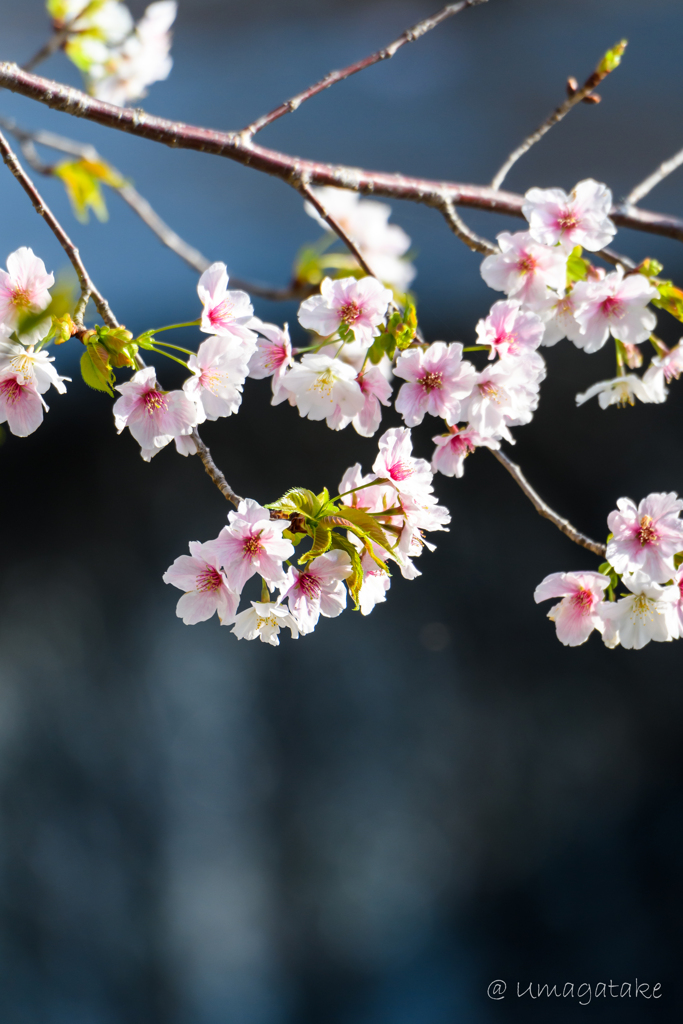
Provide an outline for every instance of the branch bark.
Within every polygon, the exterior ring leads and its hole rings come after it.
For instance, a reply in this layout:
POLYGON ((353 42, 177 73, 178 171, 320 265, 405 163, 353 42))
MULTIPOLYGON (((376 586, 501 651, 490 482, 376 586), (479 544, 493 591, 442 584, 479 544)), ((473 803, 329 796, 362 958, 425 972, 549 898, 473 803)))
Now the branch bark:
MULTIPOLYGON (((282 179, 291 185, 302 179, 313 185, 329 185, 384 197, 420 203, 441 209, 448 200, 455 206, 470 207, 521 218, 524 199, 521 195, 496 190, 491 187, 432 180, 301 159, 245 141, 241 133, 217 131, 149 115, 140 109, 120 108, 93 98, 78 90, 23 71, 15 64, 1 62, 0 67, 0 86, 42 103, 51 108, 175 148, 194 150, 227 158, 282 179)), ((616 225, 683 241, 683 218, 616 205, 609 213, 616 225)))
POLYGON ((673 156, 660 164, 658 168, 631 191, 625 200, 625 205, 636 204, 643 198, 657 185, 680 166, 683 162, 683 148, 673 156))

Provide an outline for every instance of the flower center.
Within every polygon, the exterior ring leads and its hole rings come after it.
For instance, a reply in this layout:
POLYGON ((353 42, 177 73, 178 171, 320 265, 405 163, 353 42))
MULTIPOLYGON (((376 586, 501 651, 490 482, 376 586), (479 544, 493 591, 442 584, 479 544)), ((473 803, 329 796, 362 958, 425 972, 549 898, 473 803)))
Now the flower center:
POLYGON ((269 370, 276 370, 286 362, 288 358, 288 354, 284 346, 272 345, 267 348, 267 355, 264 364, 265 368, 269 370))
POLYGON ((575 593, 571 599, 573 604, 583 613, 586 613, 591 610, 594 602, 594 597, 592 593, 585 588, 581 587, 579 591, 575 593))
POLYGON ((564 230, 568 230, 578 226, 579 221, 573 213, 568 211, 557 218, 557 226, 564 230))
POLYGON ((214 395, 218 395, 218 389, 225 386, 229 379, 229 375, 225 372, 221 373, 210 369, 203 371, 200 377, 200 385, 206 390, 210 391, 214 395))
POLYGON ((156 390, 151 390, 144 395, 144 403, 146 411, 151 415, 161 411, 165 411, 167 405, 165 396, 160 392, 156 390))
POLYGON ((518 271, 522 274, 527 274, 534 273, 537 267, 537 260, 533 255, 526 253, 523 258, 518 261, 517 266, 518 271))
POLYGON ((223 578, 220 572, 217 568, 207 565, 206 569, 199 573, 196 579, 196 590, 202 592, 215 592, 219 590, 223 583, 223 578))
POLYGON ((224 299, 220 303, 209 310, 207 315, 210 323, 214 326, 224 326, 235 320, 232 313, 233 305, 228 299, 224 299))
POLYGON ((426 391, 430 392, 435 389, 441 389, 443 385, 442 380, 443 376, 443 372, 427 372, 424 376, 417 381, 426 391))
POLYGON ((3 397, 8 404, 13 404, 21 397, 23 390, 23 386, 19 381, 14 378, 8 378, 0 383, 0 396, 3 397))
POLYGON ((412 466, 408 463, 403 461, 399 461, 388 467, 389 476, 390 476, 392 480, 401 481, 412 475, 413 471, 412 466))
POLYGON ((21 309, 26 309, 32 307, 31 298, 28 289, 18 287, 13 290, 11 301, 14 306, 21 309))
POLYGON ((243 547, 244 554, 251 559, 262 550, 262 545, 259 536, 257 535, 248 537, 245 541, 243 547))
POLYGON ((330 368, 329 368, 318 374, 314 382, 309 390, 315 390, 328 397, 330 396, 336 380, 332 371, 330 368))
POLYGON ((32 365, 33 361, 27 354, 23 353, 12 358, 10 364, 14 372, 21 375, 26 378, 31 379, 33 376, 33 372, 32 365))
POLYGON ((480 392, 484 397, 489 398, 494 401, 498 401, 499 390, 492 381, 488 380, 483 382, 478 385, 480 392))
POLYGON ((278 628, 279 624, 273 613, 266 617, 262 617, 257 614, 257 629, 261 630, 264 626, 268 626, 278 628))
POLYGON ((614 296, 609 296, 604 299, 600 305, 603 315, 607 318, 621 319, 624 315, 624 311, 621 301, 614 296))
POLYGON ((343 323, 350 324, 355 323, 362 313, 362 308, 358 306, 355 301, 350 301, 338 309, 340 318, 343 323))
POLYGON ((633 614, 640 616, 642 618, 648 617, 653 618, 653 612, 651 607, 652 603, 651 599, 646 596, 646 594, 642 593, 634 596, 632 604, 633 606, 633 614))
POLYGON ((319 597, 321 592, 321 586, 318 579, 312 574, 308 573, 303 573, 298 577, 297 586, 306 597, 310 599, 315 599, 319 597))
POLYGON ((653 526, 653 521, 652 517, 646 515, 641 518, 639 528, 635 534, 639 542, 643 547, 648 544, 658 544, 659 536, 656 530, 653 526))
POLYGON ((467 437, 461 434, 454 434, 449 442, 451 449, 458 455, 464 454, 466 456, 474 452, 475 447, 467 437))

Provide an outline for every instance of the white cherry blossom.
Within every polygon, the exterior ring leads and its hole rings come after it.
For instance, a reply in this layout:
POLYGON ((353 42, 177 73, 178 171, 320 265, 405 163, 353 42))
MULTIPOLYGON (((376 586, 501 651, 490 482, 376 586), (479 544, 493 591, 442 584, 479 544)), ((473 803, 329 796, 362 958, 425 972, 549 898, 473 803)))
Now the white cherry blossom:
POLYGON ((575 395, 576 405, 580 406, 597 395, 601 409, 605 409, 611 405, 635 405, 636 398, 644 403, 655 403, 663 401, 666 396, 661 396, 661 391, 657 391, 655 387, 650 387, 644 379, 635 374, 626 374, 612 379, 599 382, 593 385, 585 392, 575 395))
POLYGON ((320 615, 331 618, 338 616, 345 609, 347 590, 343 582, 352 572, 350 557, 345 551, 334 550, 311 560, 302 570, 293 566, 289 568, 285 580, 279 585, 281 602, 286 600, 302 635, 312 632, 317 624, 320 615))
POLYGON ((294 548, 290 541, 282 537, 283 531, 289 527, 288 521, 270 520, 270 512, 253 499, 247 499, 240 502, 238 509, 228 514, 229 525, 221 530, 216 544, 229 587, 237 593, 241 592, 246 582, 257 572, 268 584, 279 585, 285 578, 282 562, 294 555, 294 548))
POLYGON ((500 446, 500 442, 492 438, 480 434, 468 424, 463 428, 452 427, 450 433, 436 436, 432 438, 436 446, 431 465, 434 472, 439 472, 446 476, 461 478, 464 473, 464 463, 467 456, 473 452, 477 446, 486 446, 497 450, 500 446))
POLYGON ((349 423, 354 416, 364 410, 365 398, 356 377, 355 369, 338 359, 319 354, 308 353, 281 379, 280 390, 290 395, 298 407, 301 416, 314 420, 326 419, 331 429, 339 429, 349 423))
POLYGON ((664 642, 679 638, 679 628, 677 608, 681 593, 677 585, 662 586, 652 581, 646 573, 638 571, 631 575, 624 575, 622 582, 633 593, 614 602, 604 602, 600 610, 605 624, 603 639, 608 648, 618 644, 627 649, 640 649, 651 641, 664 642))
POLYGON ((38 393, 43 394, 52 386, 61 394, 67 393, 63 382, 71 379, 59 375, 54 366, 54 357, 50 357, 47 351, 43 350, 36 352, 33 345, 26 347, 6 337, 0 337, 0 374, 9 371, 13 372, 34 383, 38 393))
POLYGON ((11 433, 24 438, 34 432, 43 421, 43 411, 48 409, 33 380, 28 379, 21 373, 7 369, 0 374, 0 424, 6 422, 11 433))
MULTIPOLYGON (((7 271, 0 269, 0 322, 11 330, 17 330, 23 317, 31 313, 36 314, 47 308, 52 300, 48 289, 54 285, 54 275, 47 273, 43 260, 37 257, 29 247, 21 247, 7 257, 7 271)), ((20 336, 27 343, 34 344, 46 336, 51 321, 47 317, 20 336)))
POLYGON ((463 345, 459 343, 434 342, 426 350, 415 348, 401 352, 397 360, 394 373, 407 381, 402 385, 394 405, 408 426, 412 427, 420 424, 427 413, 445 419, 448 425, 456 424, 460 418, 461 400, 469 396, 477 378, 477 372, 472 364, 462 358, 463 345))
POLYGON ((496 356, 521 356, 526 352, 536 350, 544 337, 544 325, 537 313, 523 308, 521 302, 514 300, 505 300, 494 303, 487 318, 479 320, 476 326, 477 344, 490 346, 489 359, 491 360, 496 356))
POLYGON ((420 497, 431 492, 433 475, 429 465, 424 459, 413 457, 411 431, 406 428, 392 428, 384 433, 379 440, 379 452, 372 468, 377 477, 388 479, 399 494, 411 495, 420 497))
POLYGON ((228 277, 226 265, 220 262, 215 262, 201 275, 196 289, 203 306, 200 326, 200 330, 211 335, 230 336, 247 343, 248 358, 253 353, 258 336, 250 328, 253 317, 253 307, 246 292, 238 290, 228 290, 228 277))
POLYGON ((591 251, 598 251, 610 243, 616 233, 616 228, 608 215, 612 205, 612 193, 608 187, 592 179, 585 179, 577 184, 569 196, 560 188, 545 189, 533 188, 526 192, 522 211, 529 223, 529 233, 539 243, 550 246, 559 243, 564 251, 569 252, 577 245, 591 251))
POLYGON ((617 502, 618 509, 609 514, 607 522, 613 536, 607 546, 606 557, 619 574, 630 573, 640 570, 648 574, 652 581, 663 583, 670 579, 674 572, 673 556, 683 550, 683 522, 679 517, 683 502, 675 492, 663 493, 651 493, 636 506, 630 498, 620 498, 617 502))
POLYGON ((547 297, 543 302, 535 304, 534 309, 544 323, 544 332, 541 345, 545 347, 553 346, 562 339, 567 338, 581 348, 581 327, 575 318, 576 298, 574 289, 567 294, 558 295, 549 292, 547 297))
POLYGON ((365 276, 359 280, 352 277, 333 280, 326 276, 320 286, 320 293, 302 302, 298 314, 299 321, 303 327, 325 337, 332 336, 343 323, 352 331, 355 339, 368 346, 379 332, 379 326, 385 317, 388 305, 393 298, 392 292, 374 278, 365 276))
POLYGON ((604 627, 604 621, 600 613, 603 603, 604 592, 609 585, 609 577, 597 572, 582 571, 554 573, 548 576, 539 584, 534 593, 534 599, 537 603, 554 598, 563 598, 560 602, 552 607, 547 614, 555 624, 558 638, 565 646, 577 646, 584 643, 595 628, 602 634, 604 627))
POLYGON ((294 364, 292 353, 292 347, 287 323, 282 329, 271 323, 265 323, 258 318, 254 317, 251 324, 252 328, 258 333, 255 350, 249 361, 249 377, 253 379, 262 379, 268 377, 272 377, 273 404, 277 404, 281 388, 282 378, 294 364))
MULTIPOLYGON (((90 91, 99 99, 121 106, 126 105, 129 101, 144 97, 148 86, 167 78, 172 68, 170 28, 176 18, 177 4, 172 0, 158 0, 149 6, 133 32, 124 39, 120 46, 102 51, 96 38, 84 42, 77 51, 81 56, 80 62, 73 52, 72 56, 81 67, 85 57, 90 91)), ((74 49, 80 46, 76 41, 74 49)))
POLYGON ((487 256, 481 264, 481 274, 485 282, 494 290, 503 291, 511 298, 516 298, 526 305, 531 306, 546 299, 549 288, 563 293, 566 285, 566 270, 567 256, 559 247, 550 248, 535 241, 529 232, 514 233, 504 232, 496 236, 501 253, 487 256))
POLYGON ((538 404, 540 381, 545 377, 545 365, 537 353, 533 352, 524 359, 505 357, 485 367, 478 376, 470 398, 463 406, 463 418, 469 420, 473 429, 483 436, 498 439, 502 438, 515 443, 508 426, 529 423, 538 404))
POLYGON ((374 436, 380 425, 382 416, 381 405, 390 406, 390 400, 392 393, 392 387, 380 369, 372 366, 362 372, 356 377, 364 399, 364 404, 361 410, 353 417, 352 424, 357 433, 364 437, 374 436))
POLYGON ((183 391, 165 392, 157 385, 155 367, 147 367, 133 375, 130 381, 115 387, 123 396, 114 403, 113 410, 116 429, 120 433, 127 427, 140 445, 142 458, 148 462, 162 448, 179 436, 190 434, 197 423, 197 408, 183 391))
POLYGON ((361 565, 363 569, 363 581, 358 596, 359 609, 362 615, 366 616, 372 612, 377 604, 386 602, 386 596, 391 584, 391 578, 374 561, 368 554, 364 553, 361 558, 361 565))
POLYGON ((228 588, 225 578, 220 568, 220 554, 215 541, 202 544, 196 541, 189 543, 190 555, 179 556, 164 574, 162 579, 165 583, 174 585, 185 592, 177 603, 176 612, 185 624, 194 624, 211 618, 216 612, 222 625, 227 625, 233 621, 238 606, 239 596, 228 588))
POLYGON ((578 339, 574 339, 576 345, 588 353, 593 353, 602 348, 610 335, 624 342, 638 344, 648 339, 656 325, 656 317, 653 311, 647 308, 648 302, 659 295, 657 288, 642 274, 634 273, 625 277, 622 266, 618 266, 615 271, 607 275, 601 280, 578 281, 573 287, 574 305, 574 316, 581 329, 578 339))
POLYGON ((275 602, 259 602, 251 601, 252 607, 236 615, 232 631, 238 638, 250 640, 258 639, 273 646, 278 646, 280 629, 289 628, 293 639, 298 639, 299 631, 296 621, 287 608, 275 602))
POLYGON ((189 356, 188 367, 194 375, 183 383, 183 391, 197 406, 197 423, 225 417, 237 412, 241 403, 243 385, 249 370, 249 343, 222 336, 207 338, 200 346, 196 355, 189 356))

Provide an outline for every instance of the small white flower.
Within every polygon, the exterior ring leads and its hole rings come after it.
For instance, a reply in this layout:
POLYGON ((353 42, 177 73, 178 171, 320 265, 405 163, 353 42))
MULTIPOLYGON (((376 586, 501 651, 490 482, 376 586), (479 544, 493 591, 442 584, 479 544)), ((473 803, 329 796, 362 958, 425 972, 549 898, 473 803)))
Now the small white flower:
POLYGON ((240 639, 254 640, 258 638, 263 642, 275 646, 279 645, 279 633, 281 628, 289 627, 293 639, 298 639, 299 631, 296 621, 288 609, 274 602, 257 602, 251 601, 252 608, 239 613, 236 617, 231 631, 240 639))

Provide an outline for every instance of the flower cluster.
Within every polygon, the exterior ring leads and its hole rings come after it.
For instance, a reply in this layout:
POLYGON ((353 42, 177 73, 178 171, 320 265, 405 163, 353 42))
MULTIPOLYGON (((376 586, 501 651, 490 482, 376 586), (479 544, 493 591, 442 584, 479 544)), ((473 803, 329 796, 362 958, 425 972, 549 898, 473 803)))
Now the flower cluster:
POLYGON ((629 498, 621 498, 607 520, 611 531, 606 548, 606 561, 597 572, 555 573, 545 578, 535 591, 535 600, 539 602, 552 598, 562 598, 547 614, 555 623, 558 637, 564 645, 576 646, 586 641, 593 630, 598 629, 607 647, 641 648, 651 641, 669 641, 683 636, 683 572, 680 567, 683 560, 683 522, 679 516, 683 503, 675 493, 651 493, 637 505, 629 498), (628 589, 617 600, 616 589, 621 583, 628 589))
POLYGON ((167 78, 172 68, 170 29, 176 17, 177 5, 174 0, 159 0, 149 5, 137 25, 127 7, 116 0, 47 0, 47 8, 57 31, 68 29, 65 52, 84 74, 89 91, 98 98, 120 106, 146 95, 147 86, 167 78))
POLYGON ((249 498, 228 515, 228 524, 212 542, 190 542, 190 554, 178 557, 163 578, 185 592, 177 604, 177 614, 187 625, 208 619, 216 612, 222 624, 230 625, 238 639, 257 639, 278 646, 280 629, 288 627, 293 638, 312 632, 321 617, 336 617, 346 608, 347 592, 364 616, 385 599, 391 581, 387 561, 394 561, 408 580, 420 574, 413 562, 427 544, 424 532, 446 529, 450 518, 447 510, 436 503, 429 464, 413 457, 410 430, 401 428, 387 431, 380 440, 372 475, 364 476, 358 463, 345 472, 337 497, 296 488, 265 508, 249 498), (262 581, 261 599, 249 601, 250 607, 238 612, 240 597, 246 584, 256 574, 262 581), (295 565, 290 560, 299 544, 307 538, 311 543, 295 565), (280 595, 274 601, 271 591, 277 589, 280 595))

